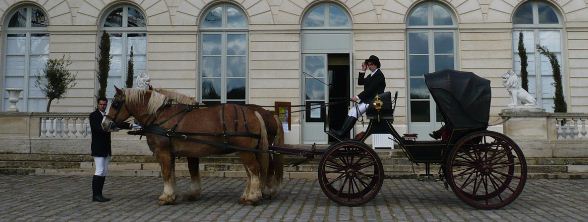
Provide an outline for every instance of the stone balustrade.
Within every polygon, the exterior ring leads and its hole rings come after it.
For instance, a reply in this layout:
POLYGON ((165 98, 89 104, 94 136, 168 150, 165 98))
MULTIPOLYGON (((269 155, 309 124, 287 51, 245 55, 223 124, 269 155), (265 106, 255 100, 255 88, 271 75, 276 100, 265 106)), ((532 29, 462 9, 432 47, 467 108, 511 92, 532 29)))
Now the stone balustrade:
POLYGON ((37 113, 40 123, 39 137, 44 138, 83 138, 90 137, 91 133, 89 121, 89 113, 37 113))
POLYGON ((586 127, 588 120, 588 113, 561 113, 533 112, 522 110, 510 109, 504 110, 500 114, 505 121, 503 124, 503 132, 514 140, 523 150, 525 156, 534 157, 588 157, 588 133, 586 127))
POLYGON ((558 140, 588 140, 588 132, 586 128, 586 125, 588 121, 588 114, 565 113, 561 114, 557 113, 550 117, 550 118, 554 120, 549 122, 554 122, 555 126, 556 135, 558 140))

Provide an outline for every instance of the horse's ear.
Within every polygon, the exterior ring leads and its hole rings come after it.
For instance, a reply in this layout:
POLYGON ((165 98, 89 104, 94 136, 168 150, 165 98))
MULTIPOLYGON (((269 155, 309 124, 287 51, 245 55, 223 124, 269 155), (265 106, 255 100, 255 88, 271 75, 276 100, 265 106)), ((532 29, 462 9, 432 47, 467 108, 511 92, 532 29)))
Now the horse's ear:
POLYGON ((114 87, 116 91, 117 94, 121 94, 122 92, 121 88, 120 90, 116 85, 114 87))

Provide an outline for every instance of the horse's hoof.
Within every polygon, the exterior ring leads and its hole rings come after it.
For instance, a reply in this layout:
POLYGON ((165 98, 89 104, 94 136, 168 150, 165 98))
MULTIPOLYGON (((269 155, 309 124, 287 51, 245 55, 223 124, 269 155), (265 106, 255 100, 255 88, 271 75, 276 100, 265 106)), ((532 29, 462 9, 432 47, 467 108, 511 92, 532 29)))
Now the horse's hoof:
POLYGON ((198 194, 185 194, 183 198, 185 199, 183 200, 190 201, 195 201, 199 199, 200 197, 200 193, 196 193, 198 194))
POLYGON ((244 205, 248 205, 255 206, 259 204, 259 200, 256 201, 243 198, 242 197, 239 201, 240 204, 244 205))
POLYGON ((164 205, 171 205, 175 204, 176 196, 174 195, 161 195, 159 198, 159 205, 163 206, 164 205))

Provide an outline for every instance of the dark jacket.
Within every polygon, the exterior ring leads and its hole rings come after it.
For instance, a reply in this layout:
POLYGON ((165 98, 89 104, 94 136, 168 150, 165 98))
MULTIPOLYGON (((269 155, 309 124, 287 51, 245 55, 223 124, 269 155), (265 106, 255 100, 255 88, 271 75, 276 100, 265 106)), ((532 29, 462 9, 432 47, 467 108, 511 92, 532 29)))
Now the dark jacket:
POLYGON ((362 103, 368 103, 373 100, 374 97, 379 94, 384 92, 386 85, 384 75, 379 68, 376 72, 367 77, 364 77, 365 73, 360 73, 358 81, 358 84, 364 86, 364 91, 358 95, 362 103))
POLYGON ((92 136, 91 141, 91 156, 100 157, 104 157, 111 156, 111 133, 103 130, 101 124, 103 117, 102 113, 96 109, 95 111, 91 113, 89 117, 90 121, 91 131, 92 136))

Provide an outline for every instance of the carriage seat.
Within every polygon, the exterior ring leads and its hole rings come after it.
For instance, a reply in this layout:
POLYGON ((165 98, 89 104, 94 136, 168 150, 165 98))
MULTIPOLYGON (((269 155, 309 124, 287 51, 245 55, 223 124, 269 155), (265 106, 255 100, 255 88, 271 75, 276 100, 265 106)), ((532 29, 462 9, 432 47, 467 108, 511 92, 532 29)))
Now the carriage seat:
POLYGON ((388 91, 377 95, 383 103, 382 106, 380 110, 376 110, 374 103, 376 101, 372 101, 366 112, 366 115, 368 119, 378 119, 378 115, 380 119, 389 119, 393 120, 394 119, 394 115, 395 105, 397 97, 397 93, 395 94, 394 99, 395 100, 392 99, 391 92, 388 91))

